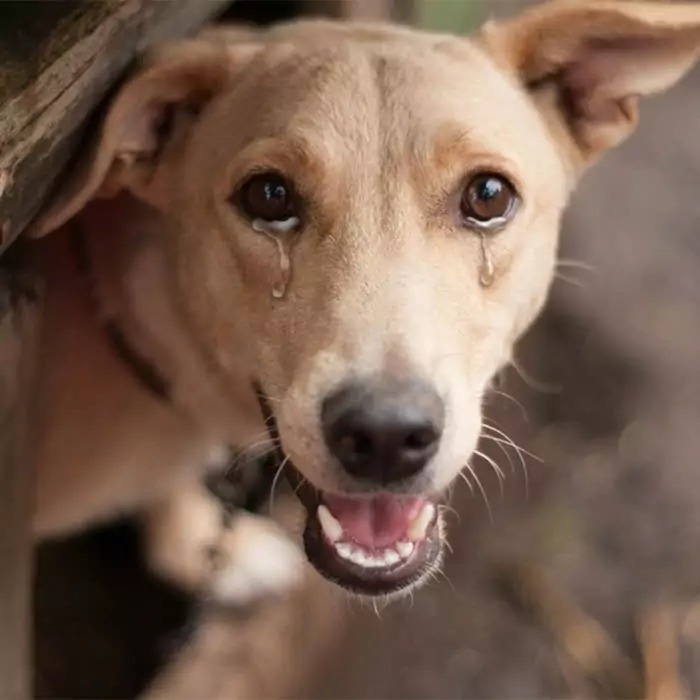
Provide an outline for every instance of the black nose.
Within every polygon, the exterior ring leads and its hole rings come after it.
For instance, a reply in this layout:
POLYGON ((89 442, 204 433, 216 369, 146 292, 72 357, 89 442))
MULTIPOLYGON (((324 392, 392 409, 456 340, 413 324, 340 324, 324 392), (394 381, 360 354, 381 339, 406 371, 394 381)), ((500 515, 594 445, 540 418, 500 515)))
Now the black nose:
POLYGON ((345 386, 327 398, 322 405, 322 425, 326 442, 330 451, 339 461, 346 472, 355 477, 383 484, 399 481, 414 475, 423 469, 437 450, 444 425, 444 404, 437 392, 428 384, 416 381, 406 382, 383 382, 358 383, 345 386))

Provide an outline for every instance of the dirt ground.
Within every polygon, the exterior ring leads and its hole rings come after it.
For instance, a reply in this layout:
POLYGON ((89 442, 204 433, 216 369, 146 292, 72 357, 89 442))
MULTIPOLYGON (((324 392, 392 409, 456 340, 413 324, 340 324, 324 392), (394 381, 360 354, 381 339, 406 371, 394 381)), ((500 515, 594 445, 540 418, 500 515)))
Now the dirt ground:
POLYGON ((527 458, 528 484, 512 449, 513 470, 497 445, 487 449, 507 473, 503 497, 488 465, 475 462, 487 491, 491 515, 478 491, 472 496, 464 483, 456 488, 450 525, 452 552, 441 577, 409 600, 378 611, 336 598, 311 574, 309 588, 293 602, 278 601, 243 618, 211 609, 178 662, 153 686, 152 697, 195 695, 199 697, 409 698, 604 697, 640 696, 655 680, 677 653, 688 695, 700 693, 700 365, 700 70, 666 96, 645 104, 638 134, 588 173, 566 217, 562 249, 563 263, 546 312, 517 352, 523 376, 510 369, 503 390, 514 397, 496 396, 488 415, 520 445, 544 461, 527 458), (667 611, 680 649, 666 643, 664 622, 667 611))

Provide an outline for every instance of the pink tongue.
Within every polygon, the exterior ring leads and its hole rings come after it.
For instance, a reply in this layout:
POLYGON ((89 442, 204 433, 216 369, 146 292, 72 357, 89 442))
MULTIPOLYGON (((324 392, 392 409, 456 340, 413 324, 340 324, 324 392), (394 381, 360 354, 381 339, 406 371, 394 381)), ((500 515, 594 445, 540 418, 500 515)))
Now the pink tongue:
POLYGON ((402 498, 385 494, 370 498, 363 498, 324 494, 323 499, 332 514, 340 523, 344 531, 343 540, 349 539, 366 548, 382 548, 393 545, 404 538, 409 525, 419 512, 426 500, 422 498, 402 498))

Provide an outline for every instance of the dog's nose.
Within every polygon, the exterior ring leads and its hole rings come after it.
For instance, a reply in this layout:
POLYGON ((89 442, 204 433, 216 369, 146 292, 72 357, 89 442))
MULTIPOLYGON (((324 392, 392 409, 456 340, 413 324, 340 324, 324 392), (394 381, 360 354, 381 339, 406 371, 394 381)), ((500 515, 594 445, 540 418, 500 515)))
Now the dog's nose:
POLYGON ((329 450, 339 461, 346 472, 355 477, 383 484, 399 481, 414 475, 424 468, 438 448, 444 425, 444 403, 437 393, 428 383, 413 381, 360 383, 347 385, 325 399, 323 403, 321 416, 324 435, 329 450))

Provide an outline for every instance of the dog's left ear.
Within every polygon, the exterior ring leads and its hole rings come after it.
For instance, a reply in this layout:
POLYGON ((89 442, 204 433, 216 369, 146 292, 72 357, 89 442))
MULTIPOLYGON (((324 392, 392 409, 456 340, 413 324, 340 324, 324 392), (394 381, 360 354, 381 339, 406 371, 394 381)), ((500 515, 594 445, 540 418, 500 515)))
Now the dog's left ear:
POLYGON ((572 137, 580 164, 584 164, 604 149, 615 146, 631 133, 638 120, 638 96, 655 93, 670 87, 686 73, 700 54, 700 3, 687 4, 588 0, 584 1, 555 0, 536 7, 511 21, 486 25, 478 36, 491 55, 508 70, 513 71, 543 109, 551 110, 555 119, 566 128, 572 137))

